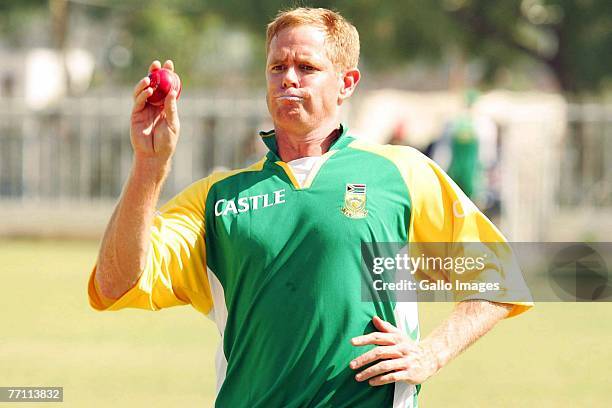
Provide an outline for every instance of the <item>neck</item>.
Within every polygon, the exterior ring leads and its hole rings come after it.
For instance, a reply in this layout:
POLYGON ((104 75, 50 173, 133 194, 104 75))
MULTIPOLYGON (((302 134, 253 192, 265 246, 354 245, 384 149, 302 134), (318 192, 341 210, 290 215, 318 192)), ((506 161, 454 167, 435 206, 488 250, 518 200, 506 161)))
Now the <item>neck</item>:
POLYGON ((275 132, 279 155, 282 160, 286 162, 305 157, 314 156, 320 156, 326 153, 331 145, 340 135, 339 127, 338 123, 334 123, 314 129, 307 132, 298 132, 286 129, 275 127, 275 132))

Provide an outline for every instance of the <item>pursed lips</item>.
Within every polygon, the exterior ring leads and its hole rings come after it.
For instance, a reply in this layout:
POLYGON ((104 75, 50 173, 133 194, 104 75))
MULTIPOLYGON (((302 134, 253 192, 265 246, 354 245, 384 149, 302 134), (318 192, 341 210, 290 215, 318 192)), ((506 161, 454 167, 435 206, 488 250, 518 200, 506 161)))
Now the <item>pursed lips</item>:
POLYGON ((296 95, 287 94, 284 94, 276 96, 277 99, 281 101, 288 101, 299 102, 304 100, 304 98, 300 96, 296 95))

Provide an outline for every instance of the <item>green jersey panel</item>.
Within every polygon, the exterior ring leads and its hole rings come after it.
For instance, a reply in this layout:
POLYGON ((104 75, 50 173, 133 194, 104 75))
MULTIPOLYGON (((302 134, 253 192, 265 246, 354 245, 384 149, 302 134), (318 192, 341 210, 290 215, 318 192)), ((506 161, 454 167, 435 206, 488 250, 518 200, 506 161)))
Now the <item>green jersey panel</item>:
MULTIPOLYGON (((377 406, 393 406, 394 385, 372 387, 354 380, 355 372, 348 367, 349 361, 368 350, 350 345, 352 337, 375 331, 370 321, 375 314, 395 325, 394 304, 385 298, 377 302, 361 301, 362 279, 361 242, 406 242, 410 215, 409 194, 398 170, 389 160, 365 151, 343 148, 331 155, 307 189, 296 187, 281 166, 275 160, 267 160, 260 171, 242 172, 222 180, 211 187, 206 202, 206 242, 208 268, 218 279, 224 290, 228 317, 223 335, 223 352, 227 361, 226 377, 217 397, 217 407, 258 406, 377 406), (347 185, 365 185, 365 208, 354 217, 347 215, 347 185)), ((343 135, 337 142, 349 144, 353 139, 343 135)))

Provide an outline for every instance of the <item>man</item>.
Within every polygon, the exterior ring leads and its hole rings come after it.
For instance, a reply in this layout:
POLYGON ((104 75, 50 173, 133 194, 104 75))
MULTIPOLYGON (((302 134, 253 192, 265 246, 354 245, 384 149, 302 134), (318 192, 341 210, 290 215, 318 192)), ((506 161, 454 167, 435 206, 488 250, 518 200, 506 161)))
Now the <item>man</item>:
MULTIPOLYGON (((436 166, 411 148, 372 145, 354 140, 338 120, 341 106, 353 93, 361 77, 358 68, 359 41, 356 29, 338 14, 324 9, 299 8, 279 14, 267 28, 267 102, 275 130, 261 134, 270 151, 257 163, 245 169, 214 174, 193 184, 155 213, 159 193, 167 174, 180 129, 175 93, 168 94, 163 110, 144 104, 150 93, 146 77, 135 87, 131 129, 134 158, 132 170, 103 239, 98 261, 89 283, 90 302, 96 309, 107 310, 136 307, 154 310, 187 303, 216 321, 222 339, 217 361, 217 407, 296 407, 300 406, 367 407, 416 405, 417 387, 501 319, 524 310, 528 306, 476 301, 459 303, 448 320, 423 341, 417 343, 418 325, 415 304, 361 300, 361 242, 386 242, 476 240, 502 241, 501 235, 471 204, 436 166), (455 223, 453 203, 459 203, 462 220, 455 223)), ((150 69, 161 67, 156 60, 150 69)), ((174 69, 169 60, 163 66, 174 69)))
POLYGON ((483 178, 495 165, 497 161, 497 129, 495 124, 489 117, 477 114, 474 107, 479 95, 476 90, 467 90, 464 96, 465 105, 461 113, 447 124, 441 138, 436 144, 431 154, 433 159, 444 168, 447 167, 447 173, 469 198, 473 200, 485 198, 482 189, 490 189, 492 186, 485 186, 483 178))

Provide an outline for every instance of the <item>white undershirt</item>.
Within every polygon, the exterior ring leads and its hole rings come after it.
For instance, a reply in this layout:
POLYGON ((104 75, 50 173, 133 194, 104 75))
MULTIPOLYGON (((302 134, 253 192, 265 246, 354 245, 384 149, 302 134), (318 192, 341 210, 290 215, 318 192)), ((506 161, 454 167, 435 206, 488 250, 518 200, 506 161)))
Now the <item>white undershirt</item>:
POLYGON ((323 156, 312 156, 310 157, 305 157, 293 160, 287 163, 290 167, 298 183, 302 187, 315 166, 318 163, 323 160, 323 156))

